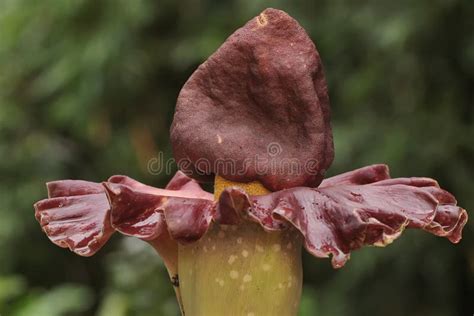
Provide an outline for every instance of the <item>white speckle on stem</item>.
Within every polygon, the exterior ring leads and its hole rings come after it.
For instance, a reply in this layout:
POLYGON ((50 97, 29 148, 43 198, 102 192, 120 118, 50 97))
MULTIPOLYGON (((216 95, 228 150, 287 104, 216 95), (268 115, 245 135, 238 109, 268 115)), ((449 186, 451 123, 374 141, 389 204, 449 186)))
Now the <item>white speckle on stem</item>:
POLYGON ((217 278, 215 279, 216 283, 217 283, 222 287, 223 287, 225 282, 223 282, 225 281, 219 278, 217 278))
POLYGON ((246 274, 243 278, 243 282, 244 282, 246 283, 251 282, 252 278, 252 276, 250 274, 246 274))
POLYGON ((228 260, 228 264, 231 264, 229 265, 233 264, 238 257, 234 255, 230 255, 229 259, 228 260))
POLYGON ((230 271, 229 275, 231 279, 237 279, 239 275, 238 271, 234 270, 230 271))

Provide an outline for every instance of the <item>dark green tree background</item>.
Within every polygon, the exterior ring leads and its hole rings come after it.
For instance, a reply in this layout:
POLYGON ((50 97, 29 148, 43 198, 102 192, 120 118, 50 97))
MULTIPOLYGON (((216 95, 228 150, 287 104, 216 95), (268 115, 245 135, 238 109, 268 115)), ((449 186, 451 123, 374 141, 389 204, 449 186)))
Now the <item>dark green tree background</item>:
MULTIPOLYGON (((7 316, 112 315, 177 315, 177 307, 162 264, 147 245, 137 240, 116 237, 94 258, 81 258, 50 243, 34 219, 32 204, 46 195, 44 182, 61 178, 77 178, 100 181, 113 174, 126 174, 151 185, 162 186, 171 176, 166 174, 155 175, 148 172, 147 163, 161 151, 167 159, 172 157, 168 138, 176 97, 187 78, 234 30, 268 6, 283 9, 299 20, 316 43, 323 60, 329 84, 336 149, 336 157, 331 174, 374 163, 384 162, 390 165, 393 176, 427 176, 437 178, 441 185, 457 195, 459 201, 467 210, 474 208, 474 0, 363 1, 335 0, 302 0, 282 1, 242 0, 228 1, 208 0, 112 1, 2 0, 0 7, 0 315, 7 316)), ((301 315, 337 316, 342 315, 471 315, 474 311, 474 226, 472 221, 467 225, 462 243, 454 247, 446 240, 411 230, 386 249, 368 248, 354 253, 346 267, 338 271, 331 269, 329 261, 305 256, 305 284, 301 315)))

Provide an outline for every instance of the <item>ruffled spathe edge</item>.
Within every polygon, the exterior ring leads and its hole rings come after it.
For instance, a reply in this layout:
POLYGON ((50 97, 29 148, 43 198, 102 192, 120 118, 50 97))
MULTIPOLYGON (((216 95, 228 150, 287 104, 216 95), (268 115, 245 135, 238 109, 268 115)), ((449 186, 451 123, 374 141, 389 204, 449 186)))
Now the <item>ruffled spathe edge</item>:
POLYGON ((458 206, 454 196, 440 188, 437 182, 428 178, 401 178, 391 179, 386 165, 371 165, 324 180, 319 188, 299 187, 275 192, 261 196, 250 196, 237 187, 227 188, 221 195, 218 201, 214 201, 213 195, 202 190, 197 182, 178 172, 164 190, 145 185, 125 176, 114 176, 102 184, 78 180, 65 180, 48 183, 49 198, 35 204, 36 217, 52 242, 83 256, 90 256, 99 250, 115 231, 150 242, 159 251, 159 243, 167 242, 166 253, 159 253, 170 263, 169 253, 176 254, 178 243, 186 244, 199 240, 208 230, 212 222, 228 225, 239 225, 249 221, 258 223, 266 231, 281 230, 295 227, 304 237, 304 247, 316 257, 332 257, 332 265, 336 268, 342 267, 350 257, 350 252, 365 245, 386 246, 399 237, 405 228, 417 228, 448 239, 454 243, 460 242, 462 230, 467 220, 467 212, 458 206))

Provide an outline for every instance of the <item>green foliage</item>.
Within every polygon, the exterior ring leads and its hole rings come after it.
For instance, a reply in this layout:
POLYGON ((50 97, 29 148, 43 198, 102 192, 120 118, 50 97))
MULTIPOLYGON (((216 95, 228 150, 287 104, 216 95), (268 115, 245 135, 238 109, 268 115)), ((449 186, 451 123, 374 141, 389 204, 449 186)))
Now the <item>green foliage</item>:
POLYGON ((37 315, 38 316, 57 316, 69 314, 73 312, 78 312, 85 311, 90 306, 91 298, 90 291, 86 288, 82 286, 65 284, 54 288, 46 293, 38 295, 33 295, 33 297, 27 297, 17 309, 13 313, 14 315, 23 316, 37 315))
MULTIPOLYGON (((78 178, 99 181, 113 174, 127 174, 152 185, 161 186, 169 179, 169 174, 153 175, 147 171, 147 162, 161 151, 167 158, 171 157, 168 131, 179 89, 195 68, 234 30, 267 6, 284 9, 301 22, 316 43, 323 60, 329 83, 336 148, 336 158, 331 174, 378 162, 388 162, 394 176, 431 176, 456 195, 465 208, 474 210, 473 180, 474 172, 474 27, 473 22, 474 2, 468 0, 370 1, 326 0, 263 1, 259 0, 103 1, 4 0, 0 2, 0 205, 0 314, 9 316, 40 315, 177 315, 178 311, 163 265, 146 245, 135 240, 114 239, 94 258, 81 258, 52 245, 41 232, 33 216, 32 203, 45 197, 44 181, 61 178, 78 178)), ((474 250, 472 220, 466 229, 464 240, 457 246, 420 232, 408 232, 387 249, 365 249, 353 254, 352 259, 344 269, 333 272, 328 261, 305 257, 305 288, 300 315, 373 315, 383 311, 384 315, 470 315, 474 310, 474 250)))

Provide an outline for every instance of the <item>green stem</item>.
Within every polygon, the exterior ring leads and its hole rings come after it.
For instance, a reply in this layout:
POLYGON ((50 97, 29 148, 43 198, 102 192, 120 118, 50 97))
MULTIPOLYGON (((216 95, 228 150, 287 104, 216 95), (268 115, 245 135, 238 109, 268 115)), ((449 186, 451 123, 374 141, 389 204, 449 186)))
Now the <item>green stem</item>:
POLYGON ((239 226, 222 226, 214 225, 200 241, 186 246, 179 245, 178 269, 180 280, 180 290, 184 308, 187 316, 211 316, 215 315, 242 316, 274 315, 289 316, 297 315, 302 288, 301 237, 293 231, 265 232, 259 225, 246 223, 239 226))

